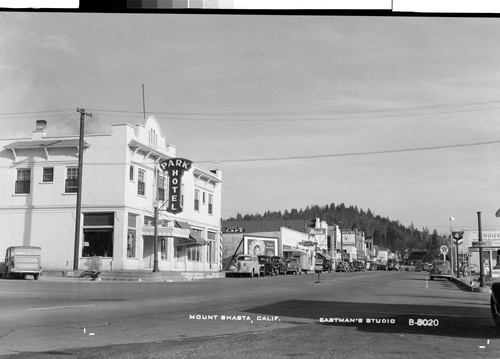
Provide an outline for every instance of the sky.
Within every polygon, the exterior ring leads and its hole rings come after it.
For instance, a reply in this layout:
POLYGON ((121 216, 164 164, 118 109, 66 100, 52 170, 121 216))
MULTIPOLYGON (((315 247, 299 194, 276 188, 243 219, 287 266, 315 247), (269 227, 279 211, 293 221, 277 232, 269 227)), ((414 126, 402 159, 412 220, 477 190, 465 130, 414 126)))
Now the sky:
POLYGON ((86 134, 110 133, 112 123, 143 124, 143 84, 146 114, 157 117, 168 143, 175 145, 178 154, 208 169, 220 169, 223 173, 222 218, 249 213, 259 213, 335 203, 355 206, 401 223, 444 233, 451 229, 477 229, 480 211, 483 230, 500 230, 500 219, 494 216, 500 205, 500 46, 500 19, 484 17, 408 16, 140 14, 41 13, 0 12, 0 138, 30 137, 38 118, 48 121, 48 136, 77 135, 79 123, 78 107, 94 114, 86 120, 86 134))

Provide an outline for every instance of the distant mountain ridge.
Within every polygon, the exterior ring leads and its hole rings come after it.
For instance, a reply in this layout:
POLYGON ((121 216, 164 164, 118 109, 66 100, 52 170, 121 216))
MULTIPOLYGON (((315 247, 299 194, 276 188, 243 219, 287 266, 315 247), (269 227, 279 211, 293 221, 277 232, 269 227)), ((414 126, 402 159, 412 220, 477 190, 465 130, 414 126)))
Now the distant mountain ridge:
POLYGON ((417 229, 412 224, 408 227, 403 226, 398 220, 394 221, 379 215, 374 215, 370 209, 366 211, 355 206, 347 206, 343 203, 336 205, 333 203, 323 206, 316 205, 308 206, 304 209, 294 209, 282 211, 267 211, 263 214, 248 214, 242 215, 238 213, 236 217, 232 217, 222 221, 222 227, 239 228, 244 228, 246 232, 261 232, 278 231, 281 226, 304 232, 313 219, 318 218, 322 221, 326 221, 328 225, 337 225, 342 229, 355 229, 365 232, 366 237, 372 237, 375 245, 396 251, 415 250, 424 250, 437 253, 439 246, 447 239, 438 235, 435 228, 431 234, 427 228, 417 229))

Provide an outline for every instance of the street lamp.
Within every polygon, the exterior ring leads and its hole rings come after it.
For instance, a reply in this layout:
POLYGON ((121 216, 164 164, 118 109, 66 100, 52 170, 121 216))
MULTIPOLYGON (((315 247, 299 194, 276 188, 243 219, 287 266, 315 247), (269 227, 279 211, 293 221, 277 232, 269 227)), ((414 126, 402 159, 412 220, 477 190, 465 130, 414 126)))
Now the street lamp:
POLYGON ((165 206, 166 205, 168 205, 168 201, 165 201, 160 207, 160 203, 158 200, 154 200, 153 204, 154 214, 153 220, 154 232, 154 239, 153 248, 154 252, 153 263, 153 272, 159 272, 158 263, 158 216, 159 210, 165 206))
POLYGON ((154 217, 153 221, 154 229, 154 242, 153 247, 154 253, 153 268, 153 272, 159 272, 158 263, 158 246, 157 242, 158 238, 158 208, 159 204, 157 200, 155 200, 153 204, 154 206, 154 217))

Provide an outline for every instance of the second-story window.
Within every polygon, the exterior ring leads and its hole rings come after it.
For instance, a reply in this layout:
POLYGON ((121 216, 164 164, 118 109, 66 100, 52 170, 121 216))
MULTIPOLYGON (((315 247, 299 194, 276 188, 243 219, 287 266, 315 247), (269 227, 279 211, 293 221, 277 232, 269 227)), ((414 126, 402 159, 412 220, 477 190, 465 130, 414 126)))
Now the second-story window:
POLYGON ((213 196, 212 194, 208 194, 208 212, 209 214, 213 214, 213 196))
POLYGON ((145 171, 140 169, 138 171, 138 194, 141 195, 145 195, 145 171))
POLYGON ((135 169, 133 165, 131 165, 129 171, 129 179, 130 181, 134 181, 134 175, 135 169))
POLYGON ((199 211, 200 201, 200 192, 199 190, 195 190, 194 203, 194 210, 199 211))
POLYGON ((46 167, 44 168, 43 169, 43 175, 42 180, 44 183, 48 183, 53 182, 54 167, 46 167))
POLYGON ((163 201, 165 201, 165 177, 164 177, 160 175, 158 178, 158 200, 163 201))
POLYGON ((65 193, 74 193, 78 191, 78 168, 74 167, 76 168, 67 168, 67 173, 65 185, 65 193))
POLYGON ((17 176, 15 186, 15 193, 18 194, 29 194, 30 192, 31 174, 31 170, 29 169, 18 169, 17 172, 17 176))

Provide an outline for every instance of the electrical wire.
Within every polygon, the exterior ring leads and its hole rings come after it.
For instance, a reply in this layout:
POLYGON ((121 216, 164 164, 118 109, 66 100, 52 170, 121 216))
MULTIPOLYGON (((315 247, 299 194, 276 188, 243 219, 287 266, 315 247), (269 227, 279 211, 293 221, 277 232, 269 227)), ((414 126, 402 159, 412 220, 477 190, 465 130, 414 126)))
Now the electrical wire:
MULTIPOLYGON (((197 112, 177 112, 155 111, 147 111, 159 115, 171 116, 167 120, 198 121, 230 121, 234 122, 241 121, 325 121, 345 119, 352 119, 377 117, 396 117, 417 116, 433 114, 443 114, 469 112, 483 111, 500 109, 500 107, 477 108, 434 112, 425 112, 409 114, 385 115, 362 117, 318 118, 310 117, 313 116, 336 115, 358 115, 378 113, 383 113, 431 110, 472 106, 478 106, 496 104, 500 103, 500 100, 487 100, 485 101, 474 101, 463 103, 455 103, 435 104, 418 106, 406 107, 355 109, 324 111, 299 111, 255 112, 213 112, 209 113, 197 112), (307 116, 307 118, 297 119, 286 118, 284 119, 257 119, 260 117, 274 117, 277 116, 307 116), (206 116, 220 116, 219 118, 206 118, 206 116), (226 117, 231 115, 230 119, 220 117, 226 117)), ((66 112, 75 109, 59 109, 59 110, 0 113, 0 116, 13 116, 26 115, 45 114, 44 117, 57 116, 61 116, 51 113, 66 112)), ((105 116, 117 116, 128 117, 123 114, 139 115, 144 113, 142 111, 119 110, 113 109, 92 109, 94 113, 98 113, 105 116)), ((19 118, 27 118, 36 116, 24 116, 19 118)))
MULTIPOLYGON (((193 160, 193 163, 199 164, 206 163, 212 163, 216 164, 227 163, 262 162, 273 161, 296 160, 340 157, 363 156, 385 154, 399 153, 423 151, 470 147, 476 146, 500 144, 500 140, 494 141, 478 142, 472 143, 456 144, 436 146, 418 147, 403 149, 382 150, 376 151, 351 152, 332 154, 305 155, 301 156, 264 157, 260 158, 221 159, 217 160, 193 160)), ((131 164, 126 162, 104 162, 100 163, 92 162, 85 162, 85 166, 90 165, 99 166, 122 165, 131 164)), ((155 165, 154 161, 150 162, 144 162, 143 165, 155 165)), ((0 167, 1 168, 7 168, 5 167, 0 167)))
POLYGON ((411 152, 455 148, 477 146, 486 145, 499 144, 500 140, 495 141, 480 142, 472 143, 447 145, 437 146, 419 147, 403 149, 385 150, 374 151, 356 152, 333 154, 308 155, 302 156, 287 156, 281 157, 259 158, 236 159, 220 160, 211 160, 193 161, 196 163, 213 163, 217 164, 221 163, 238 162, 253 162, 270 161, 293 160, 308 159, 325 158, 342 157, 359 156, 372 155, 396 153, 411 152))

